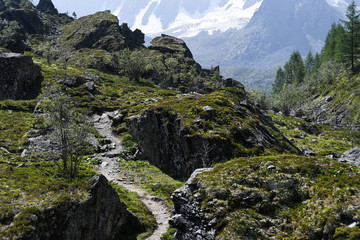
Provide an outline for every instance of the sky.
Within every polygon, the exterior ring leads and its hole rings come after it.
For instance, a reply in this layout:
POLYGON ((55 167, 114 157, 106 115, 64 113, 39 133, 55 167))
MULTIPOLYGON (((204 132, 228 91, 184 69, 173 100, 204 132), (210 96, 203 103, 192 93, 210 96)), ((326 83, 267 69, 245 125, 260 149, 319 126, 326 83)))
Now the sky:
MULTIPOLYGON (((53 3, 60 13, 64 13, 69 12, 70 16, 73 12, 76 12, 77 16, 79 17, 94 13, 98 11, 108 10, 110 9, 106 9, 106 4, 107 0, 95 0, 97 1, 91 0, 52 0, 53 3)), ((33 0, 33 4, 36 6, 38 4, 39 0, 33 0)))

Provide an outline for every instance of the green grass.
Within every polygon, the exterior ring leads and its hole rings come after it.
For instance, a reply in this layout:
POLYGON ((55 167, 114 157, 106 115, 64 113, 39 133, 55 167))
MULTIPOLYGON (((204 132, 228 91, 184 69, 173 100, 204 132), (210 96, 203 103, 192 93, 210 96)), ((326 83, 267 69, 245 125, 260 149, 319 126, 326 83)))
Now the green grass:
MULTIPOLYGON (((127 210, 134 214, 139 220, 141 224, 144 229, 141 229, 143 233, 137 234, 135 237, 130 231, 129 235, 119 239, 121 240, 130 239, 135 239, 139 240, 144 239, 152 233, 157 227, 156 220, 151 212, 142 202, 139 198, 137 194, 129 191, 122 187, 112 182, 111 181, 111 185, 116 191, 119 195, 121 201, 125 203, 127 210)), ((138 232, 140 232, 139 230, 138 228, 138 232)))
MULTIPOLYGON (((291 139, 296 146, 301 149, 302 145, 307 145, 315 152, 317 156, 322 157, 333 154, 335 152, 342 153, 350 149, 351 149, 351 135, 349 130, 345 128, 341 128, 335 129, 331 126, 316 124, 309 123, 302 120, 290 117, 286 117, 274 114, 269 115, 274 119, 275 126, 282 131, 285 136, 289 139, 291 139), (319 131, 316 133, 311 133, 310 129, 316 129, 319 131)), ((360 132, 355 132, 354 137, 355 142, 355 146, 360 146, 360 132)))
POLYGON ((170 198, 173 191, 179 188, 184 184, 182 182, 175 180, 161 171, 161 170, 145 161, 139 161, 141 160, 134 161, 130 161, 120 160, 119 168, 120 168, 120 177, 126 177, 128 181, 133 181, 141 187, 148 191, 151 194, 160 198, 164 198, 170 209, 173 203, 170 198))
POLYGON ((35 120, 32 114, 28 112, 20 112, 9 110, 0 110, 0 147, 5 147, 8 151, 20 153, 24 149, 27 142, 26 138, 24 136, 25 134, 33 124, 35 120))
POLYGON ((204 213, 210 214, 210 219, 216 219, 216 227, 218 231, 218 239, 239 239, 246 236, 251 238, 266 239, 272 238, 279 239, 331 239, 336 235, 355 236, 359 232, 357 228, 342 230, 352 221, 356 221, 360 216, 356 206, 359 200, 360 186, 360 172, 359 168, 328 159, 309 158, 289 155, 273 156, 235 159, 225 163, 217 164, 213 171, 201 174, 196 179, 199 196, 204 213), (274 170, 267 169, 271 165, 275 166, 274 170))
POLYGON ((52 161, 43 161, 38 158, 32 158, 20 159, 17 155, 1 154, 0 161, 15 163, 24 163, 29 167, 17 167, 2 163, 0 165, 0 227, 0 238, 7 238, 16 239, 17 236, 26 236, 34 227, 34 222, 30 219, 34 214, 41 218, 41 212, 45 209, 54 208, 65 202, 72 201, 85 201, 88 197, 88 190, 90 186, 87 180, 96 173, 88 166, 81 165, 78 178, 74 179, 65 179, 61 177, 57 167, 52 161), (11 221, 12 225, 8 225, 11 221))

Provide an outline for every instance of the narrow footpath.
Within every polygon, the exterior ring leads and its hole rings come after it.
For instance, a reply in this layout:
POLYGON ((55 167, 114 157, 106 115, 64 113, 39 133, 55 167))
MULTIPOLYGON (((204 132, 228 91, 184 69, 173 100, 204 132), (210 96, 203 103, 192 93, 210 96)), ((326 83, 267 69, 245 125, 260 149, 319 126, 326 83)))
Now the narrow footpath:
POLYGON ((160 200, 156 197, 151 195, 144 190, 135 185, 133 182, 126 181, 120 178, 119 174, 119 170, 118 163, 115 158, 110 157, 122 151, 122 147, 120 138, 115 135, 112 131, 111 127, 112 121, 109 117, 113 113, 105 113, 102 115, 93 115, 94 126, 102 136, 110 140, 111 142, 106 152, 98 155, 97 158, 102 160, 102 164, 96 169, 109 180, 107 181, 112 181, 121 186, 132 192, 136 192, 141 200, 152 213, 156 219, 157 225, 157 229, 145 240, 159 240, 162 235, 168 231, 169 225, 168 221, 170 217, 170 213, 165 204, 160 200))

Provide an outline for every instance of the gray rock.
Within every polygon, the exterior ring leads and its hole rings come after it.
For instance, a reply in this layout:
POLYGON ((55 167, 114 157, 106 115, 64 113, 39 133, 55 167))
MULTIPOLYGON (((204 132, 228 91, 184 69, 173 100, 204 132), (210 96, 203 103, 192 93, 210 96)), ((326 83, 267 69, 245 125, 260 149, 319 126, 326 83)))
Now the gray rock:
POLYGON ((207 168, 203 169, 198 169, 193 172, 191 176, 183 187, 177 190, 173 193, 171 198, 174 203, 174 215, 169 221, 170 225, 178 229, 175 235, 175 239, 180 240, 191 240, 196 239, 211 240, 215 239, 216 231, 211 227, 214 225, 214 221, 209 220, 202 212, 196 197, 191 197, 191 189, 196 188, 193 182, 194 178, 199 174, 209 171, 214 170, 211 168, 207 168))
POLYGON ((344 153, 338 160, 338 161, 346 163, 360 167, 360 147, 358 147, 349 150, 345 152, 344 153))
POLYGON ((15 100, 21 99, 25 97, 28 93, 37 78, 40 77, 40 67, 34 64, 31 57, 22 54, 12 53, 2 53, 0 56, 0 100, 10 99, 15 100))
POLYGON ((305 156, 316 156, 315 152, 309 147, 305 145, 303 145, 302 148, 303 151, 305 156))
POLYGON ((90 82, 85 83, 85 85, 89 91, 93 91, 95 88, 95 83, 92 81, 88 81, 90 82))
POLYGON ((44 210, 41 214, 37 216, 37 222, 33 231, 28 239, 34 240, 37 239, 52 239, 75 240, 80 240, 84 239, 91 240, 111 240, 124 231, 131 232, 137 232, 142 228, 138 219, 126 210, 125 204, 121 202, 118 195, 103 175, 95 175, 90 181, 91 187, 89 191, 89 198, 83 202, 74 201, 66 202, 55 208, 44 210))

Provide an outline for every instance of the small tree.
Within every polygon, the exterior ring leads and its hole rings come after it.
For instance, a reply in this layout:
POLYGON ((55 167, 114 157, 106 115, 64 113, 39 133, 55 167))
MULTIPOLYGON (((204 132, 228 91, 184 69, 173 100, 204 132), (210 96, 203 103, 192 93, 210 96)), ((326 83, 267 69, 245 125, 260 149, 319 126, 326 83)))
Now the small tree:
POLYGON ((73 178, 77 176, 80 164, 81 158, 89 149, 90 145, 89 143, 90 127, 89 123, 84 116, 75 111, 74 106, 69 97, 58 91, 54 92, 49 94, 51 95, 47 98, 49 103, 47 111, 49 118, 49 127, 54 130, 51 135, 52 140, 56 143, 55 153, 60 157, 55 159, 55 162, 64 177, 68 177, 73 178))
POLYGON ((77 15, 76 12, 73 12, 72 15, 74 19, 77 19, 77 15))
POLYGON ((146 65, 146 62, 142 55, 140 51, 135 51, 131 52, 129 49, 125 49, 120 52, 119 61, 119 72, 122 74, 126 75, 131 80, 133 80, 137 82, 139 81, 142 74, 144 73, 146 65))

